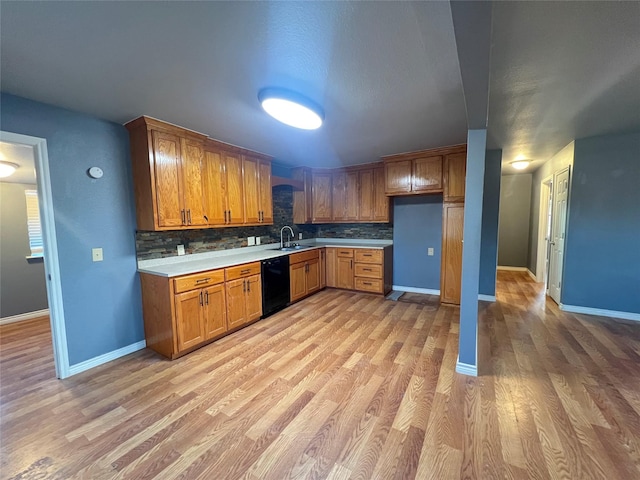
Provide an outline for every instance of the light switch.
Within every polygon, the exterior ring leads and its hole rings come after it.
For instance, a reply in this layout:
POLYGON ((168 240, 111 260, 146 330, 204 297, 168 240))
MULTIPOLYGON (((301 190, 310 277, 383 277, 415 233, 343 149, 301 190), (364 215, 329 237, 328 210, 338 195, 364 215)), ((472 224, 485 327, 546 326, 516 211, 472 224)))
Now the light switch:
POLYGON ((433 256, 434 254, 434 248, 430 247, 428 249, 428 256, 433 256))
POLYGON ((103 261, 103 249, 101 248, 93 248, 92 251, 92 258, 93 262, 98 262, 103 261))
POLYGON ((261 238, 260 236, 256 236, 255 239, 255 244, 257 245, 261 245, 261 238))
POLYGON ((256 245, 256 237, 254 236, 249 236, 248 238, 247 236, 248 242, 248 246, 252 246, 256 245))
POLYGON ((177 245, 177 255, 180 256, 185 255, 185 249, 184 245, 180 244, 182 245, 177 245))

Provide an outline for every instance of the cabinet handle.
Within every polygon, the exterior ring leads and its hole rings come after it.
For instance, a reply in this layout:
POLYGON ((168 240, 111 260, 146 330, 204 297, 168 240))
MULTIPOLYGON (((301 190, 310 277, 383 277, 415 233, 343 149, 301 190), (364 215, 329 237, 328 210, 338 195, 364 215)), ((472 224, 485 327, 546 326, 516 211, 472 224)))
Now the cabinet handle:
POLYGON ((185 209, 181 210, 181 220, 183 225, 186 224, 185 210, 183 210, 185 209))
POLYGON ((200 279, 196 281, 196 284, 208 283, 210 280, 210 278, 203 278, 205 279, 200 279))
POLYGON ((373 271, 369 268, 363 268, 363 271, 373 271))
POLYGON ((192 224, 191 216, 191 212, 189 208, 187 211, 187 217, 189 226, 190 225, 192 224))
POLYGON ((227 210, 225 210, 224 213, 224 222, 226 225, 227 221, 227 210))
POLYGON ((373 255, 371 254, 361 254, 366 257, 370 257, 373 255))
POLYGON ((352 270, 353 266, 353 260, 350 260, 350 267, 352 270))
POLYGON ((364 285, 372 285, 372 283, 370 282, 363 282, 364 285))
POLYGON ((208 305, 209 305, 209 295, 208 291, 206 292, 205 293, 205 304, 208 305))
POLYGON ((246 284, 246 280, 243 280, 243 292, 246 292, 247 291, 246 284))
POLYGON ((244 274, 250 273, 251 269, 244 269, 239 273, 244 274))
POLYGON ((200 303, 201 306, 203 306, 203 292, 201 291, 199 295, 200 303))
POLYGON ((229 222, 230 224, 232 219, 231 214, 231 210, 227 211, 229 212, 229 222))
POLYGON ((247 280, 247 292, 250 292, 250 287, 251 281, 249 280, 247 280))

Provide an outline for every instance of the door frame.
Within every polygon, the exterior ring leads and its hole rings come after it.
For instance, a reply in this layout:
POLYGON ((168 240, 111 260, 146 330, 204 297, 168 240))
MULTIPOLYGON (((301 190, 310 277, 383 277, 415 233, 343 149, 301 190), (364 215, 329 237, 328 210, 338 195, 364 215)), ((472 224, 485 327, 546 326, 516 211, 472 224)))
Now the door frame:
MULTIPOLYGON (((561 174, 567 173, 567 188, 564 221, 563 230, 564 228, 564 236, 562 239, 562 254, 558 271, 559 271, 559 286, 556 300, 551 294, 551 289, 548 278, 547 285, 546 295, 550 296, 559 306, 561 303, 561 297, 564 284, 563 280, 564 274, 564 262, 566 255, 566 230, 568 222, 570 197, 571 191, 571 166, 566 167, 558 170, 553 173, 553 199, 551 225, 551 237, 549 241, 550 243, 553 239, 554 230, 553 226, 555 223, 555 208, 559 189, 558 187, 559 183, 557 179, 561 174)), ((552 252, 549 253, 549 277, 551 277, 551 260, 553 257, 552 252)))
POLYGON ((550 212, 549 201, 553 194, 553 173, 543 179, 540 184, 540 203, 538 225, 537 259, 536 266, 536 282, 545 284, 545 293, 547 289, 547 271, 546 260, 548 253, 549 239, 547 235, 547 220, 552 211, 550 212))
POLYGON ((51 184, 47 146, 46 139, 3 131, 0 131, 0 141, 10 143, 26 145, 33 148, 35 164, 37 189, 43 238, 44 260, 48 301, 56 376, 61 379, 69 377, 69 363, 60 271, 51 184))

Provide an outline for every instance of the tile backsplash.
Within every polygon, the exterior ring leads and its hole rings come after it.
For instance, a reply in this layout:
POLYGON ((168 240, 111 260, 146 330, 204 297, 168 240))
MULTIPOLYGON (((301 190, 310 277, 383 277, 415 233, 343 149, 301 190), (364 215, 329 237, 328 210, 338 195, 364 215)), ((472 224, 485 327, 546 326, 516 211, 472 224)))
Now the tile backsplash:
POLYGON ((273 204, 274 224, 267 226, 257 226, 186 230, 156 232, 140 231, 136 232, 136 247, 138 260, 145 260, 175 256, 177 255, 177 245, 183 244, 187 254, 229 249, 247 246, 247 236, 261 236, 261 244, 274 243, 280 242, 280 229, 285 225, 292 226, 297 239, 298 232, 303 232, 303 238, 314 238, 393 239, 393 226, 389 224, 337 224, 315 225, 293 225, 293 195, 291 186, 281 185, 273 188, 273 204))

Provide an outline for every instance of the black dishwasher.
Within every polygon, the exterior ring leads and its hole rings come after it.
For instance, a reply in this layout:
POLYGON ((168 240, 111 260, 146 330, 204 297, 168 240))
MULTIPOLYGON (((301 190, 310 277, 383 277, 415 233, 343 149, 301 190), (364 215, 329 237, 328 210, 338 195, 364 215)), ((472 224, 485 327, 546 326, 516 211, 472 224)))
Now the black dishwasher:
POLYGON ((289 304, 290 300, 290 283, 289 256, 288 255, 262 261, 261 271, 262 281, 262 295, 263 317, 268 316, 283 308, 289 304))

